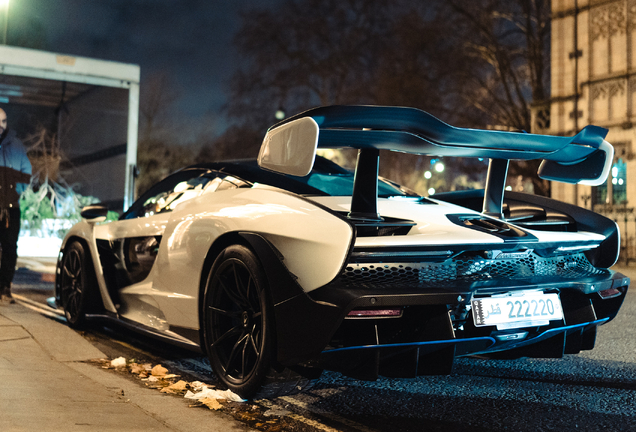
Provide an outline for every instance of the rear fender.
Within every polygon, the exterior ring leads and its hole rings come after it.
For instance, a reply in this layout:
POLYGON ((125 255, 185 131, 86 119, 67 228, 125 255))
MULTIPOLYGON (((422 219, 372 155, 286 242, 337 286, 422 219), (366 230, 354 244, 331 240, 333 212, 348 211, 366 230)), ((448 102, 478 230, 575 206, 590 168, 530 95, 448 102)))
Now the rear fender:
POLYGON ((277 361, 286 365, 294 364, 300 361, 317 355, 328 342, 333 331, 325 331, 326 326, 335 322, 339 322, 341 311, 338 306, 324 302, 317 302, 309 297, 297 282, 294 276, 285 266, 283 257, 277 248, 260 235, 244 232, 240 234, 255 252, 264 268, 267 278, 274 309, 275 343, 277 361), (304 314, 298 314, 301 309, 304 314))

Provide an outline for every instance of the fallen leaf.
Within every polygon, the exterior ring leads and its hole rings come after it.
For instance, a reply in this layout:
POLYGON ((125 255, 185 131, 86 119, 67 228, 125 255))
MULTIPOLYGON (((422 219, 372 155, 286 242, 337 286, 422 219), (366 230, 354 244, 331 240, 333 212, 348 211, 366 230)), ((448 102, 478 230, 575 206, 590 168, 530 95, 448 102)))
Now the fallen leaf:
POLYGON ((161 389, 162 394, 163 393, 172 393, 176 394, 186 390, 187 382, 182 380, 181 380, 177 382, 161 389))
POLYGON ((164 368, 159 364, 152 368, 151 373, 153 376, 157 377, 161 377, 165 376, 168 371, 168 369, 164 368))
POLYGON ((187 388, 187 382, 183 380, 179 380, 179 381, 169 386, 171 388, 177 389, 180 390, 186 390, 187 388))
POLYGON ((222 408, 223 406, 219 403, 217 399, 209 398, 203 398, 198 401, 205 405, 210 409, 213 410, 218 410, 222 408))
POLYGON ((129 365, 130 369, 130 372, 135 374, 139 374, 143 372, 145 372, 145 367, 142 365, 135 363, 133 363, 129 365))

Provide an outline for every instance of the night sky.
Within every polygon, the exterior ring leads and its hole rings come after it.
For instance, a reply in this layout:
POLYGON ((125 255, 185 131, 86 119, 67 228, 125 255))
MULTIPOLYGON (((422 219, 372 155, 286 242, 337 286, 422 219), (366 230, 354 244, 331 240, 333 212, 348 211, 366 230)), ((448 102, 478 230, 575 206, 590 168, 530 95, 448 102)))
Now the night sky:
POLYGON ((232 40, 240 25, 239 12, 253 7, 274 7, 278 0, 39 0, 10 0, 9 25, 9 45, 13 29, 30 29, 35 25, 41 28, 45 50, 60 53, 137 64, 141 65, 142 87, 146 76, 163 71, 175 82, 181 96, 178 102, 180 116, 195 118, 216 113, 226 101, 228 81, 241 61, 232 44, 232 40))

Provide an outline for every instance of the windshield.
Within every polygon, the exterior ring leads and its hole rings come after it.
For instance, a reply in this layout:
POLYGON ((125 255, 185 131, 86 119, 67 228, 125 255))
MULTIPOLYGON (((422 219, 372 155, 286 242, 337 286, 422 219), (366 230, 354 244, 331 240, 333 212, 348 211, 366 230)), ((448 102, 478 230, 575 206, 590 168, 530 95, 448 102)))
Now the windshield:
MULTIPOLYGON (((284 189, 298 194, 309 195, 351 196, 353 192, 354 178, 354 172, 346 169, 325 158, 317 156, 312 170, 309 175, 302 177, 291 176, 263 170, 259 168, 251 173, 252 181, 256 183, 266 184, 284 189)), ((378 178, 378 197, 404 196, 420 196, 411 191, 383 178, 378 178)))
MULTIPOLYGON (((351 196, 353 192, 354 177, 353 173, 339 174, 333 174, 317 172, 312 172, 306 177, 300 179, 305 183, 323 192, 327 195, 334 196, 351 196)), ((415 194, 413 194, 401 189, 382 179, 378 179, 378 197, 404 196, 410 196, 415 194)))

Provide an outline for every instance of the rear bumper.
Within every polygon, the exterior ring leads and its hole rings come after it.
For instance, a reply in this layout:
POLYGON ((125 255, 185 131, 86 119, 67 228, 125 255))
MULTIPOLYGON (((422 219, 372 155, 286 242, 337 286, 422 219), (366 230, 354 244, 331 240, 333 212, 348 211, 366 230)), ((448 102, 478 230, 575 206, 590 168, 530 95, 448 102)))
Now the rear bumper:
POLYGON ((607 274, 592 276, 574 281, 552 280, 516 280, 505 286, 481 282, 420 290, 404 288, 397 295, 395 289, 367 288, 361 287, 353 288, 334 282, 308 294, 300 294, 275 306, 277 333, 278 361, 283 364, 289 365, 310 360, 319 360, 324 367, 365 379, 374 379, 378 375, 411 377, 416 375, 450 373, 454 357, 470 355, 498 353, 513 357, 525 356, 538 357, 560 357, 565 353, 573 353, 594 348, 597 326, 606 323, 615 317, 627 292, 630 278, 609 270, 607 274), (456 311, 469 304, 474 297, 498 292, 537 289, 559 293, 564 311, 564 319, 541 327, 499 331, 494 327, 474 327, 471 313, 465 314, 463 321, 459 320, 456 311), (402 307, 403 313, 401 318, 345 319, 352 309, 402 307), (617 289, 620 294, 612 298, 604 298, 598 293, 612 288, 617 289))
MULTIPOLYGON (((274 313, 277 362, 286 366, 318 361, 326 368, 341 371, 349 375, 372 380, 379 374, 389 376, 408 376, 451 373, 454 357, 477 354, 494 354, 510 356, 556 357, 594 348, 597 327, 616 317, 631 281, 620 273, 595 269, 585 262, 576 268, 586 270, 578 273, 566 271, 564 277, 538 276, 522 278, 515 272, 512 277, 473 281, 437 280, 438 269, 432 268, 405 279, 398 275, 389 281, 379 280, 370 272, 364 278, 347 277, 345 273, 330 283, 309 293, 304 292, 284 264, 281 255, 262 236, 242 234, 256 251, 267 273, 274 313), (540 327, 498 331, 496 327, 476 327, 467 307, 475 297, 522 290, 537 290, 559 293, 565 318, 540 327), (352 309, 375 309, 400 308, 403 314, 397 318, 346 319, 352 309), (618 295, 603 298, 599 293, 616 288, 618 295)), ((556 263, 567 271, 570 267, 556 263)))

